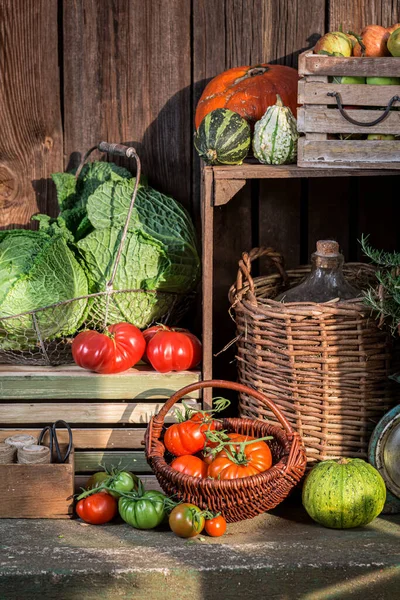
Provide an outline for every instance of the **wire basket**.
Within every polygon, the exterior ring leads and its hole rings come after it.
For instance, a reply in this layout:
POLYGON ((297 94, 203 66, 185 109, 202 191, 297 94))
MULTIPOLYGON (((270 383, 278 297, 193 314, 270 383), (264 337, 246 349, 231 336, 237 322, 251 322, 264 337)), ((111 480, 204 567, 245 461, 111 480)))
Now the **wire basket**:
POLYGON ((92 147, 84 156, 76 172, 77 179, 90 154, 95 150, 128 157, 134 157, 137 165, 136 181, 125 223, 112 267, 111 276, 104 291, 91 294, 63 301, 37 309, 14 315, 0 318, 0 364, 51 366, 73 363, 71 348, 73 336, 62 333, 69 331, 69 307, 82 317, 79 330, 88 329, 103 329, 109 324, 123 320, 124 307, 129 307, 129 311, 139 316, 134 324, 143 329, 155 322, 166 324, 177 324, 188 310, 195 298, 195 293, 181 293, 157 290, 134 289, 114 290, 113 285, 120 260, 140 182, 141 168, 140 160, 134 148, 121 145, 102 142, 97 146, 92 147))

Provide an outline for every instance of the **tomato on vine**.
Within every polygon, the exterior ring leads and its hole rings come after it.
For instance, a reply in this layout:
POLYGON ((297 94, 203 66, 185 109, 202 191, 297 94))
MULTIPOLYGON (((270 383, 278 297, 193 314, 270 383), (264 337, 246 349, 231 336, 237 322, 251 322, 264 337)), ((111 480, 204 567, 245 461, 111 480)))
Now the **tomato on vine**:
POLYGON ((79 500, 76 506, 76 512, 81 519, 90 524, 97 525, 103 524, 109 522, 117 515, 118 511, 117 503, 116 499, 106 492, 97 492, 83 499, 79 500))
POLYGON ((268 470, 272 465, 272 455, 269 447, 264 440, 273 439, 269 436, 259 439, 233 433, 229 435, 230 440, 225 442, 221 442, 220 446, 215 449, 216 455, 214 459, 208 467, 208 476, 214 479, 222 480, 227 479, 234 479, 248 477, 268 470))
POLYGON ((202 510, 198 507, 189 503, 181 503, 174 507, 169 516, 169 524, 172 531, 181 538, 189 538, 194 537, 201 533, 205 525, 205 519, 202 510))

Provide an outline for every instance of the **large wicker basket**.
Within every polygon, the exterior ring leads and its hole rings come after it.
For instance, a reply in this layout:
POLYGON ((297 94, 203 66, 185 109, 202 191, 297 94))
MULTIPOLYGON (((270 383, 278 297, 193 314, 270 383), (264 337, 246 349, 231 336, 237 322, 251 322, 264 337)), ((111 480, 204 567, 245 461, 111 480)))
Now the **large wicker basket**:
MULTIPOLYGON (((399 388, 393 385, 388 378, 393 368, 393 342, 389 333, 381 328, 362 299, 321 304, 311 303, 281 303, 272 299, 288 286, 298 284, 310 270, 309 265, 284 273, 282 257, 270 248, 257 248, 244 254, 240 262, 236 285, 231 288, 230 297, 237 327, 237 354, 239 381, 266 394, 282 411, 301 436, 305 445, 309 465, 317 461, 344 456, 367 458, 368 442, 375 425, 386 412, 399 401, 399 388), (267 258, 277 273, 255 278, 251 277, 251 262, 263 256, 267 258)), ((348 263, 344 269, 345 276, 362 289, 376 282, 374 268, 368 265, 348 263)), ((243 392, 240 396, 239 415, 260 419, 273 417, 263 403, 243 392)))
POLYGON ((305 452, 300 438, 276 406, 261 393, 239 384, 220 380, 209 380, 189 385, 176 392, 164 405, 158 414, 151 419, 145 435, 146 457, 157 478, 158 482, 167 495, 222 514, 228 522, 235 522, 254 517, 277 506, 290 492, 303 476, 306 466, 305 452), (281 426, 273 425, 261 420, 231 418, 223 419, 217 424, 217 428, 256 437, 273 436, 273 440, 268 441, 273 456, 273 465, 268 471, 249 477, 232 480, 223 480, 201 479, 184 474, 172 469, 165 459, 166 450, 162 440, 165 416, 177 402, 189 393, 206 387, 231 389, 253 398, 274 416, 281 426))

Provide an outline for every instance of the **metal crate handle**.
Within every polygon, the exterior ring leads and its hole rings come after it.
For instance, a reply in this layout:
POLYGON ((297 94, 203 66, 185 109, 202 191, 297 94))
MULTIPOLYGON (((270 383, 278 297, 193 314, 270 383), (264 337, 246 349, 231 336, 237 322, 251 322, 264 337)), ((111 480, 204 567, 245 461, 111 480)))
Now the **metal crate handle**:
POLYGON ((356 120, 349 116, 343 107, 340 94, 339 92, 328 92, 327 95, 329 97, 334 97, 336 100, 338 108, 342 116, 349 122, 357 126, 364 127, 372 127, 382 122, 388 115, 393 104, 396 102, 400 101, 400 96, 396 95, 391 98, 387 105, 385 110, 380 117, 373 121, 369 122, 361 122, 356 120))

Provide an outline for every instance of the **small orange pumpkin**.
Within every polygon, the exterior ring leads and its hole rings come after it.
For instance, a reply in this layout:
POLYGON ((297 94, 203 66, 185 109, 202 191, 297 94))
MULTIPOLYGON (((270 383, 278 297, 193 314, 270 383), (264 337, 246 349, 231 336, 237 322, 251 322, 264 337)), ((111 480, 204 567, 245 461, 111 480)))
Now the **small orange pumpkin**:
POLYGON ((252 124, 262 118, 268 107, 275 104, 278 93, 285 106, 289 107, 295 116, 297 112, 297 92, 298 74, 296 70, 290 67, 279 65, 260 64, 255 66, 248 66, 232 68, 220 74, 211 80, 204 90, 197 106, 195 117, 195 125, 197 130, 204 117, 211 111, 218 108, 225 108, 237 113, 247 120, 252 124))
POLYGON ((370 57, 376 57, 389 56, 390 54, 387 48, 387 41, 391 33, 385 28, 379 25, 368 25, 361 31, 361 39, 365 49, 361 45, 359 42, 353 47, 353 55, 357 57, 365 56, 370 57))

